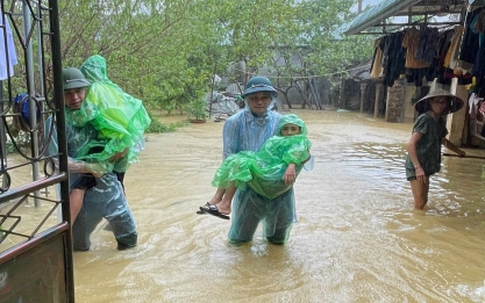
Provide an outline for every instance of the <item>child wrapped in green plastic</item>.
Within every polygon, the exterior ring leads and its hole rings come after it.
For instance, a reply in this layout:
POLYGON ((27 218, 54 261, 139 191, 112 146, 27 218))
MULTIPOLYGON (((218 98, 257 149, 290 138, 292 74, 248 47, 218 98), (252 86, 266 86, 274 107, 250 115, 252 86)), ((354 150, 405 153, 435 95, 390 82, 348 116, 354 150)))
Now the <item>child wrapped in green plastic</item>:
MULTIPOLYGON (((113 155, 119 152, 126 152, 125 161, 113 163, 114 170, 118 172, 126 171, 130 164, 138 161, 138 155, 144 147, 144 132, 149 125, 151 121, 141 101, 126 93, 107 77, 107 64, 105 59, 98 55, 90 56, 82 65, 80 69, 90 83, 85 101, 80 111, 72 111, 68 113, 67 118, 74 126, 82 126, 89 122, 99 131, 100 141, 90 142, 80 153, 80 159, 101 162, 109 161, 113 155), (98 152, 88 153, 93 148, 98 148, 98 152)), ((112 166, 106 169, 111 170, 112 166)))
POLYGON ((307 132, 306 125, 296 114, 286 114, 280 119, 278 127, 278 134, 267 140, 258 152, 244 151, 229 156, 218 169, 211 184, 218 188, 213 198, 204 206, 200 207, 199 214, 206 213, 225 219, 229 219, 228 214, 219 210, 230 209, 232 200, 237 188, 243 189, 248 185, 257 193, 269 199, 274 199, 289 190, 293 185, 305 162, 310 159, 310 153, 311 143, 306 136, 307 132))
MULTIPOLYGON (((107 77, 107 61, 101 56, 95 55, 90 57, 82 64, 80 69, 90 84, 87 90, 86 98, 82 105, 81 110, 66 112, 66 119, 74 126, 80 127, 89 122, 98 132, 98 140, 91 141, 83 147, 77 155, 76 159, 100 164, 100 171, 95 173, 100 174, 113 170, 124 188, 123 180, 126 171, 132 163, 139 161, 138 155, 144 148, 144 130, 152 123, 141 101, 126 93, 107 77)), ((78 183, 82 186, 75 187, 71 192, 71 203, 75 209, 81 210, 85 190, 96 184, 93 176, 86 176, 78 183)), ((72 223, 74 221, 77 214, 73 214, 72 223)))

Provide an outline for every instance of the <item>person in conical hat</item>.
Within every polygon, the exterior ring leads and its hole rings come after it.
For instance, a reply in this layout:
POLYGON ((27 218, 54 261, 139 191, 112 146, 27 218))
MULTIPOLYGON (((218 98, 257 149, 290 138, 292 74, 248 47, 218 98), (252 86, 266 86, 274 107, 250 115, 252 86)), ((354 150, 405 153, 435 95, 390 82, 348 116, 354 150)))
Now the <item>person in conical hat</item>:
POLYGON ((443 111, 442 115, 446 115, 450 113, 456 112, 462 108, 464 104, 463 100, 444 89, 439 88, 431 92, 416 102, 415 107, 416 111, 421 114, 431 109, 430 105, 430 101, 436 98, 447 98, 448 102, 447 108, 443 111))
POLYGON ((465 157, 466 153, 444 137, 448 134, 443 116, 460 110, 464 104, 463 100, 447 91, 442 89, 437 89, 416 102, 415 107, 416 111, 420 113, 414 124, 412 134, 407 146, 408 153, 405 164, 407 181, 410 181, 411 188, 413 193, 415 209, 423 209, 428 201, 429 177, 435 173, 439 172, 441 164, 441 144, 456 153, 461 157, 465 157))

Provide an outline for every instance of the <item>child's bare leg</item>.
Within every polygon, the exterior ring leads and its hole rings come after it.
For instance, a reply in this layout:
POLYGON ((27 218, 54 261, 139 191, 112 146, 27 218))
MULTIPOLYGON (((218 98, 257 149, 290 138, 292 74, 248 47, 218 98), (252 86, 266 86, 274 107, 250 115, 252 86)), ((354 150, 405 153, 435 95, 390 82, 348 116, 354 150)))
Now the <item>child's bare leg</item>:
POLYGON ((71 223, 72 225, 75 221, 82 207, 85 191, 84 189, 79 189, 75 188, 71 190, 70 197, 70 209, 71 223))
POLYGON ((217 205, 219 212, 226 214, 230 214, 231 212, 231 203, 236 191, 236 187, 233 180, 230 185, 226 190, 221 202, 217 204, 217 205))
POLYGON ((219 188, 218 188, 216 192, 212 198, 207 202, 210 204, 214 204, 212 205, 219 204, 221 202, 226 191, 225 189, 219 188))
POLYGON ((420 210, 424 208, 428 201, 429 181, 429 177, 427 177, 425 183, 422 182, 418 180, 414 180, 410 181, 410 183, 414 199, 414 208, 420 210))

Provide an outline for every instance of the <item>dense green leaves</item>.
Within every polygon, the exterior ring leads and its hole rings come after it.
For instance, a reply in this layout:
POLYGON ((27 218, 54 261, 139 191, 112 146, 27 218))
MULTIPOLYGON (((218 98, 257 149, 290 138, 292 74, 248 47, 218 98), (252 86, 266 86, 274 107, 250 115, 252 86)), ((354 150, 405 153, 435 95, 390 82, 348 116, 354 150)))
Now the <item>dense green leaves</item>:
POLYGON ((230 80, 235 80, 239 74, 246 78, 252 73, 276 72, 280 86, 292 87, 295 78, 308 77, 341 73, 353 62, 370 58, 373 42, 367 37, 347 37, 340 39, 337 34, 340 26, 352 18, 350 11, 353 0, 244 0, 126 0, 110 1, 88 0, 60 0, 60 16, 63 62, 65 66, 79 66, 85 59, 94 54, 100 54, 108 60, 108 76, 127 92, 143 100, 149 108, 169 110, 182 110, 188 103, 198 100, 211 90, 211 76, 215 73, 226 76, 230 80), (229 73, 228 68, 235 62, 244 62, 236 73, 229 73))

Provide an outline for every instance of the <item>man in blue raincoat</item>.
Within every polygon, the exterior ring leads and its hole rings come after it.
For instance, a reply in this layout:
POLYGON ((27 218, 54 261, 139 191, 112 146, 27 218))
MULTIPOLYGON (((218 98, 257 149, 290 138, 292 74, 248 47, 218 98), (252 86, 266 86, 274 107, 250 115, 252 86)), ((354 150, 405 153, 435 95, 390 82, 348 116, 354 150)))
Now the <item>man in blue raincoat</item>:
MULTIPOLYGON (((265 141, 277 133, 278 126, 281 114, 271 110, 276 99, 277 92, 268 78, 260 76, 255 76, 248 81, 243 96, 245 103, 245 108, 228 119, 225 123, 223 129, 223 159, 230 155, 242 151, 258 151, 265 141)), ((284 244, 288 239, 292 224, 296 222, 295 201, 293 188, 273 199, 269 199, 260 195, 249 186, 243 190, 237 189, 232 206, 232 222, 228 237, 231 244, 242 244, 252 241, 259 222, 263 221, 263 228, 264 236, 271 244, 284 244)))

